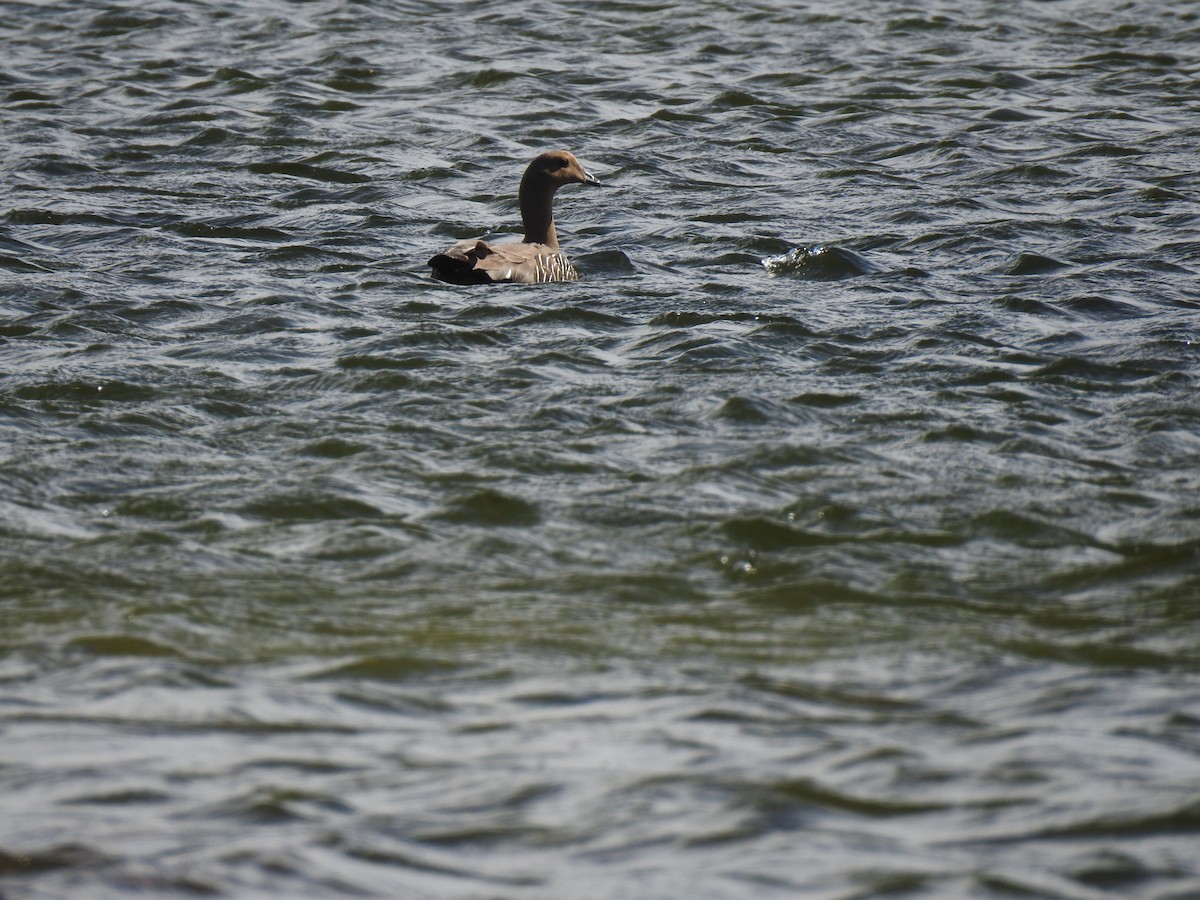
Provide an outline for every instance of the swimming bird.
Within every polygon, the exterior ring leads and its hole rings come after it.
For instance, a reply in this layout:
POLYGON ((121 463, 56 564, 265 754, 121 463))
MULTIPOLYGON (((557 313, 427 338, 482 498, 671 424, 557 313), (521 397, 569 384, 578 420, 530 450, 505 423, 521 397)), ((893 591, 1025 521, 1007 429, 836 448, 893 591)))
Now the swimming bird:
POLYGON ((552 207, 554 195, 559 188, 568 184, 600 185, 599 181, 582 167, 575 155, 563 150, 542 153, 529 164, 520 183, 519 205, 525 233, 523 242, 492 243, 479 239, 462 241, 431 258, 429 263, 436 278, 453 284, 534 283, 578 280, 579 273, 560 249, 556 233, 552 207))

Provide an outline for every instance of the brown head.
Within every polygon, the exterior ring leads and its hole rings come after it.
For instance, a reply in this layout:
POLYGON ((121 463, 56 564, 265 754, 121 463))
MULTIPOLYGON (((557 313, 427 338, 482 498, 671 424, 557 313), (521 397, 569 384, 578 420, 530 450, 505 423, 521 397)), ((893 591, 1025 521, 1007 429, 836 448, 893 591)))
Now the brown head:
POLYGON ((587 172, 577 158, 571 153, 565 150, 557 150, 543 153, 536 157, 529 165, 522 180, 522 189, 528 183, 549 186, 552 192, 563 185, 577 183, 599 185, 599 181, 591 174, 587 172))
POLYGON ((525 241, 531 243, 542 243, 557 248, 558 244, 553 221, 552 202, 555 192, 561 187, 568 184, 581 184, 600 185, 599 181, 584 168, 573 154, 564 150, 544 152, 531 162, 525 172, 520 185, 519 201, 525 232, 525 241))

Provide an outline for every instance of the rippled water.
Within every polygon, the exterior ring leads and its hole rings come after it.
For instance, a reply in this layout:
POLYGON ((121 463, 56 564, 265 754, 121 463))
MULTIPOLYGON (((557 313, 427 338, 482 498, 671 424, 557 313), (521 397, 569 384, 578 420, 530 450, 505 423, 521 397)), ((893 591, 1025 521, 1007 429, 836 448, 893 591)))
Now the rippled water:
POLYGON ((0 4, 0 670, 0 889, 6 897, 150 896, 1179 898, 1200 896, 1200 328, 1200 13, 1192 3, 618 2, 149 2, 0 4), (431 281, 424 260, 457 238, 519 230, 515 185, 534 152, 567 146, 609 185, 559 195, 559 236, 585 277, 579 284, 464 290, 431 281))

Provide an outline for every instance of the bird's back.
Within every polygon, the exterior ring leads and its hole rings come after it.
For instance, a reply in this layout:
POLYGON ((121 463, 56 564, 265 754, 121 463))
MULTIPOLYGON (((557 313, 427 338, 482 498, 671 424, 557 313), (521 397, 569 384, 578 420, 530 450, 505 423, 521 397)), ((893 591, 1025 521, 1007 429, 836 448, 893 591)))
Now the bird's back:
POLYGON ((540 283, 579 280, 579 274, 567 257, 557 249, 544 244, 518 242, 494 244, 481 240, 467 240, 459 243, 428 260, 435 276, 442 281, 457 284, 511 283, 540 283))

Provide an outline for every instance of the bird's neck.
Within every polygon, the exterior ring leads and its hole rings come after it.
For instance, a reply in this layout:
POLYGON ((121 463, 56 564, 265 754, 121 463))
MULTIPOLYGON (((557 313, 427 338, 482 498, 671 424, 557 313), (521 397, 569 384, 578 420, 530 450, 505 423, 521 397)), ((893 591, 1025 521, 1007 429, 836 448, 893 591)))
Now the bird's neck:
POLYGON ((527 177, 522 180, 519 192, 519 203, 522 220, 525 231, 524 242, 544 244, 557 250, 558 246, 552 208, 555 186, 527 177))

